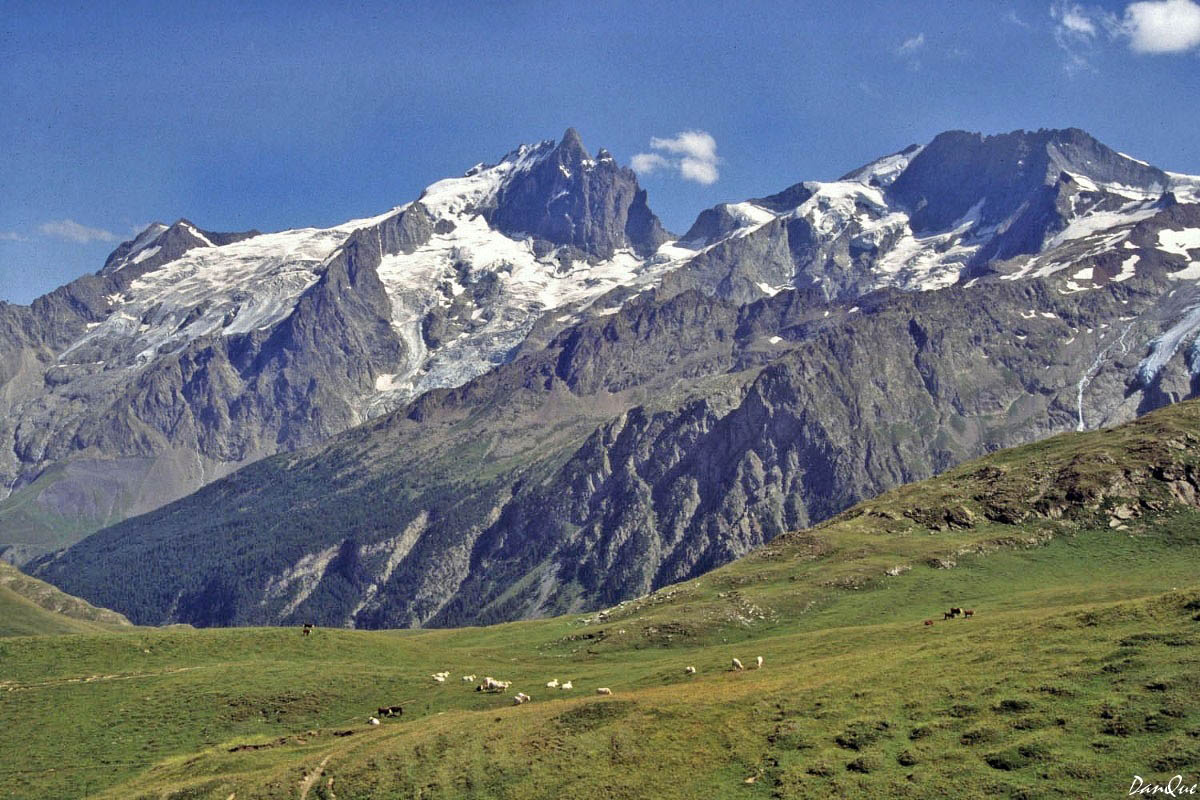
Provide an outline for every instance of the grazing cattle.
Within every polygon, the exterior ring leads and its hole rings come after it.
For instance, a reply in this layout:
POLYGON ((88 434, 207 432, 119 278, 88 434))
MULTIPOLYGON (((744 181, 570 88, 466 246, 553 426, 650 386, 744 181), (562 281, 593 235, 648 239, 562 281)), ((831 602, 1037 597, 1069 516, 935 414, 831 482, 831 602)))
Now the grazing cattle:
POLYGON ((689 666, 684 669, 685 674, 691 675, 696 673, 696 668, 693 666, 689 666))
POLYGON ((380 717, 385 717, 398 716, 402 714, 403 710, 402 706, 394 705, 395 706, 379 707, 376 714, 380 717))
POLYGON ((303 625, 302 634, 304 636, 309 636, 312 631, 314 626, 310 622, 303 625))
POLYGON ((520 691, 513 699, 514 705, 519 705, 529 701, 533 698, 530 696, 520 691))
POLYGON ((741 661, 736 657, 732 659, 732 669, 739 671, 745 669, 741 661))
POLYGON ((926 619, 923 624, 926 626, 933 626, 936 622, 932 619, 926 619))
POLYGON ((956 616, 953 613, 949 612, 944 612, 944 615, 943 620, 952 619, 956 616))
POLYGON ((596 689, 596 694, 599 695, 611 696, 613 694, 611 689, 606 687, 601 687, 596 689))
POLYGON ((445 683, 446 678, 444 675, 436 674, 431 677, 437 682, 441 683, 445 683))
POLYGON ((559 684, 558 679, 553 679, 545 684, 547 688, 558 688, 559 684))
POLYGON ((967 609, 963 611, 964 618, 970 618, 974 616, 975 612, 973 609, 967 609))
POLYGON ((763 665, 764 661, 763 656, 758 656, 756 659, 756 669, 761 669, 763 665))
POLYGON ((370 717, 368 720, 368 724, 373 725, 381 725, 380 720, 374 717, 370 717))
POLYGON ((573 689, 573 684, 571 681, 567 681, 563 683, 558 687, 562 690, 569 690, 573 689))
POLYGON ((461 677, 464 682, 474 682, 477 676, 473 674, 471 675, 465 675, 461 677))
POLYGON ((953 618, 954 617, 963 614, 963 608, 959 607, 952 607, 949 612, 953 618))

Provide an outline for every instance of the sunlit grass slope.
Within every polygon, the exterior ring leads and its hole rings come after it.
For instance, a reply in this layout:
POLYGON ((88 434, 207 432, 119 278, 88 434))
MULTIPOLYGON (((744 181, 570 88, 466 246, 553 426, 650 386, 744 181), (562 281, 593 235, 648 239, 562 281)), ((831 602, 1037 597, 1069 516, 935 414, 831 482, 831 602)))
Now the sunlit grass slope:
POLYGON ((160 630, 0 639, 0 796, 143 798, 477 798, 970 797, 1123 797, 1135 774, 1160 781, 1200 765, 1200 510, 1195 506, 1200 406, 1189 402, 1110 431, 1068 435, 994 455, 874 499, 812 530, 787 535, 730 566, 601 613, 473 629, 384 632, 318 630, 309 638, 292 629, 160 630), (478 694, 459 678, 469 673, 514 681, 509 695, 478 694), (377 705, 403 704, 403 717, 366 725, 377 705), (974 619, 941 619, 950 605, 974 608, 974 619), (764 668, 730 671, 734 656, 749 666, 761 654, 764 668), (545 688, 551 678, 574 682, 572 691, 545 688), (510 705, 518 689, 534 696, 528 705, 510 705), (443 668, 452 674, 444 685, 429 677, 443 668))

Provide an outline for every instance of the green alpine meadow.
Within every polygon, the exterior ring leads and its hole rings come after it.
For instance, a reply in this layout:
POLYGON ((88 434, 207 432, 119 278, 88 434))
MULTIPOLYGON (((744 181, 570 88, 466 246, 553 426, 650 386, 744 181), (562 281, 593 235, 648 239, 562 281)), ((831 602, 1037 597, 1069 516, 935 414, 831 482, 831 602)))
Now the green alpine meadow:
POLYGON ((365 631, 293 627, 212 629, 131 627, 81 604, 49 610, 34 581, 5 583, 0 663, 0 796, 20 798, 496 798, 940 796, 984 797, 1124 796, 1138 776, 1144 786, 1194 780, 1200 752, 1200 404, 1188 400, 1114 428, 1065 434, 970 461, 928 480, 891 490, 812 528, 784 534, 725 567, 596 612, 473 628, 365 631), (501 692, 476 691, 486 677, 512 684, 501 692))

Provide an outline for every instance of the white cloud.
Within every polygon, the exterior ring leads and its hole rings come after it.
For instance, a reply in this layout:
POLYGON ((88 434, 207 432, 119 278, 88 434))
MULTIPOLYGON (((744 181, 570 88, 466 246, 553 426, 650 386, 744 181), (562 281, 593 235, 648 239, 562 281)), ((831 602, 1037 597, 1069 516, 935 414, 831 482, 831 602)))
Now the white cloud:
POLYGON ((1133 52, 1151 54, 1178 53, 1200 48, 1200 5, 1194 0, 1140 0, 1130 3, 1120 17, 1098 6, 1087 6, 1067 0, 1055 0, 1049 13, 1055 22, 1054 39, 1066 55, 1065 67, 1069 73, 1091 68, 1092 59, 1100 53, 1101 46, 1124 41, 1133 52))
POLYGON ((1055 3, 1051 9, 1051 15, 1066 34, 1085 39, 1091 39, 1096 35, 1097 29, 1087 9, 1080 5, 1061 1, 1055 3))
POLYGON ((680 154, 700 160, 713 162, 717 161, 715 139, 706 132, 697 130, 681 132, 674 139, 665 139, 657 137, 652 137, 650 145, 653 149, 664 150, 671 153, 680 154))
POLYGON ((1031 25, 1025 21, 1013 10, 1009 10, 1004 18, 1005 21, 1009 23, 1023 28, 1030 29, 1031 25))
POLYGON ((634 171, 639 173, 646 174, 650 173, 657 169, 672 166, 670 162, 662 156, 656 153, 640 153, 634 155, 631 160, 631 165, 634 171))
POLYGON ((680 164, 680 173, 684 179, 707 185, 714 183, 718 180, 719 174, 714 162, 705 161, 688 157, 684 157, 680 164))
POLYGON ((15 241, 13 242, 25 241, 25 237, 18 233, 6 231, 0 231, 0 241, 15 241))
POLYGON ((651 137, 650 148, 662 152, 638 153, 631 158, 632 168, 639 173, 648 174, 658 169, 677 170, 683 179, 707 185, 714 183, 719 179, 717 145, 714 138, 703 130, 682 131, 672 138, 651 137), (677 157, 669 158, 661 153, 677 157))
POLYGON ((905 40, 896 50, 897 54, 903 56, 913 54, 924 46, 925 42, 925 36, 922 31, 915 36, 905 40))
POLYGON ((84 244, 94 241, 116 242, 120 241, 120 237, 106 230, 88 227, 69 219, 49 221, 40 225, 38 230, 44 235, 56 237, 84 244))
POLYGON ((1129 36, 1131 50, 1142 53, 1170 53, 1187 51, 1200 45, 1200 6, 1191 0, 1146 0, 1130 4, 1126 9, 1123 21, 1123 32, 1129 36))
POLYGON ((1050 15, 1055 22, 1054 33, 1055 41, 1066 56, 1064 66, 1069 75, 1091 68, 1091 58, 1096 46, 1097 35, 1102 27, 1110 31, 1111 36, 1112 21, 1106 13, 1064 0, 1057 0, 1051 6, 1050 15))

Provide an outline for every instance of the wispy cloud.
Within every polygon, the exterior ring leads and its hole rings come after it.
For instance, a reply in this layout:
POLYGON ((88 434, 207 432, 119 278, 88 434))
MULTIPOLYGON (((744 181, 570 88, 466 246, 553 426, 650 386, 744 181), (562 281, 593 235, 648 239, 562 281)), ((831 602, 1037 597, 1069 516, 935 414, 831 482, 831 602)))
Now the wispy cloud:
POLYGON ((120 236, 103 229, 89 227, 69 219, 43 222, 38 228, 39 232, 45 235, 85 244, 95 241, 113 242, 120 241, 120 236))
POLYGON ((906 39, 898 45, 892 51, 896 57, 907 61, 909 67, 915 71, 919 71, 921 67, 921 62, 918 55, 923 51, 926 43, 926 38, 924 32, 920 32, 906 39))
POLYGON ((907 39, 895 49, 896 54, 902 56, 912 55, 921 49, 925 44, 925 34, 922 32, 914 36, 907 39))
POLYGON ((1147 0, 1132 3, 1126 8, 1122 26, 1124 34, 1128 36, 1131 49, 1136 52, 1154 54, 1184 52, 1200 46, 1200 6, 1191 0, 1147 0))
POLYGON ((1023 28, 1030 29, 1031 25, 1020 17, 1015 10, 1010 9, 1004 17, 1004 21, 1023 28))
POLYGON ((4 231, 0 231, 0 241, 9 241, 16 242, 25 241, 27 238, 16 232, 4 231))
POLYGON ((681 178, 707 185, 714 183, 719 179, 718 165, 721 161, 717 154, 717 146, 714 138, 703 130, 682 131, 672 138, 652 137, 650 143, 651 150, 658 151, 635 154, 631 160, 632 167, 637 173, 648 174, 660 169, 677 170, 681 178))
POLYGON ((1081 5, 1067 2, 1061 0, 1053 5, 1051 9, 1051 15, 1056 21, 1062 33, 1067 36, 1089 41, 1094 38, 1097 32, 1096 24, 1091 17, 1091 13, 1081 5))
POLYGON ((1055 0, 1050 9, 1050 15, 1054 22, 1054 39, 1065 55, 1064 68, 1069 75, 1091 69, 1098 36, 1102 27, 1101 21, 1107 18, 1105 12, 1065 0, 1055 0))
POLYGON ((879 91, 872 85, 865 81, 860 81, 857 86, 861 92, 868 97, 874 99, 878 99, 882 97, 879 91))

